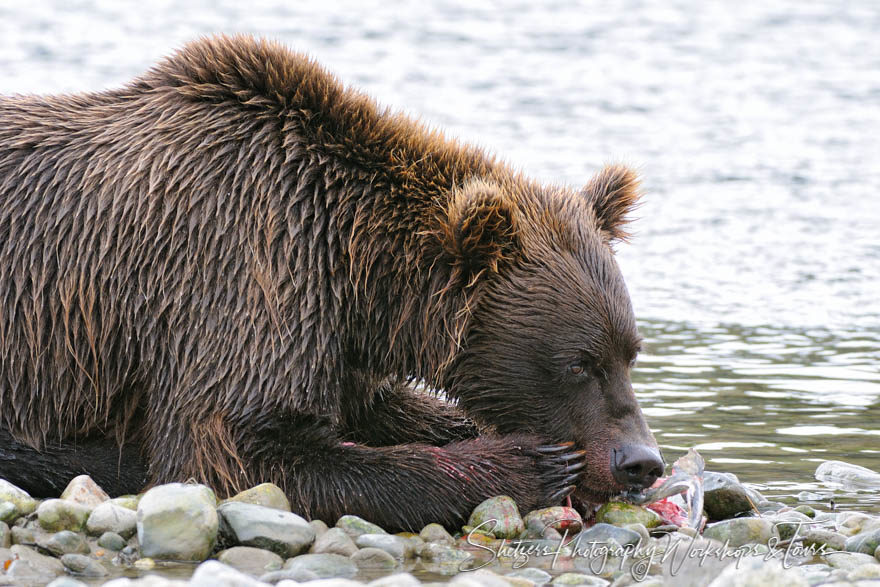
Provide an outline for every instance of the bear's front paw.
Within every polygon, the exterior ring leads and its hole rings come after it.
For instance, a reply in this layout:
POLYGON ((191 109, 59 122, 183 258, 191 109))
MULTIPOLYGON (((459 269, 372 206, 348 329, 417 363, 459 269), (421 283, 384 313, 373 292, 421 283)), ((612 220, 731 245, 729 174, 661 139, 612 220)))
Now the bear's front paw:
POLYGON ((585 462, 586 451, 575 449, 574 442, 565 442, 558 444, 537 446, 535 450, 538 454, 537 464, 542 471, 541 479, 543 480, 546 500, 550 504, 557 504, 563 499, 568 497, 574 492, 583 473, 585 462))

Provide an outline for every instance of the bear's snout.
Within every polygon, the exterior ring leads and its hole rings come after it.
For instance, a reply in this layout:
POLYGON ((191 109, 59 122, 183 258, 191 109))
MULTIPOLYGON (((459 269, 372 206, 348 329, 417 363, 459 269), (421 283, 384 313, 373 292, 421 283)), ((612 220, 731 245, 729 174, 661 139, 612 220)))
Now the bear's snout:
POLYGON ((665 466, 658 449, 650 446, 637 444, 626 444, 611 450, 611 471, 614 479, 628 490, 639 490, 649 487, 663 474, 665 466))

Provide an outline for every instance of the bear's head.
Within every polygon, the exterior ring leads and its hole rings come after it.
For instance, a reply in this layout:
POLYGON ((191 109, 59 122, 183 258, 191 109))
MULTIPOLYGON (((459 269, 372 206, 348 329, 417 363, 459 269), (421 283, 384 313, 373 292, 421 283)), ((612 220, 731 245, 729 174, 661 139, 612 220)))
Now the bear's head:
POLYGON ((586 453, 585 473, 577 493, 584 501, 601 502, 614 493, 649 486, 663 473, 663 461, 635 397, 629 377, 641 345, 629 296, 611 246, 627 236, 624 225, 639 196, 636 174, 624 166, 608 166, 578 192, 561 188, 545 188, 518 178, 505 181, 471 180, 457 190, 446 207, 441 240, 453 278, 474 295, 468 298, 467 323, 443 380, 448 393, 471 417, 501 433, 535 433, 559 442, 572 441, 586 453))

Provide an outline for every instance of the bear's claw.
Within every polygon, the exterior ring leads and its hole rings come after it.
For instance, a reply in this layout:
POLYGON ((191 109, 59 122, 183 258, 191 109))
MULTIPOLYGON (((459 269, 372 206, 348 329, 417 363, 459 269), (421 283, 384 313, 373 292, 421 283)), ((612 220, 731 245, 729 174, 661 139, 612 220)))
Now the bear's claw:
POLYGON ((574 450, 575 445, 572 441, 551 445, 543 445, 536 447, 536 451, 539 455, 544 467, 546 467, 544 477, 547 489, 548 501, 555 504, 574 493, 581 478, 586 464, 585 459, 586 451, 580 449, 574 450))

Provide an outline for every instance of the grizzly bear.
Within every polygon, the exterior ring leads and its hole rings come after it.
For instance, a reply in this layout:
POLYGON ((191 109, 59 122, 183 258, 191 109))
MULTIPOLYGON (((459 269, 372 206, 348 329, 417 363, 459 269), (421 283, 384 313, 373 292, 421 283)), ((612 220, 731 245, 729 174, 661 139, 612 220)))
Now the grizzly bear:
POLYGON ((579 190, 538 184, 477 148, 457 143, 345 86, 313 61, 274 43, 241 36, 197 40, 124 87, 95 93, 54 96, 13 96, 0 99, 0 476, 39 496, 54 494, 75 474, 89 473, 111 493, 135 492, 150 484, 196 479, 226 495, 269 480, 285 489, 296 512, 332 523, 343 513, 357 514, 391 529, 418 529, 428 521, 459 526, 476 504, 493 495, 510 494, 523 510, 561 503, 566 496, 597 504, 624 490, 648 486, 663 472, 662 460, 632 391, 629 373, 641 344, 629 297, 612 251, 638 198, 638 178, 624 166, 608 166, 579 190))

